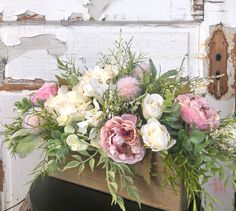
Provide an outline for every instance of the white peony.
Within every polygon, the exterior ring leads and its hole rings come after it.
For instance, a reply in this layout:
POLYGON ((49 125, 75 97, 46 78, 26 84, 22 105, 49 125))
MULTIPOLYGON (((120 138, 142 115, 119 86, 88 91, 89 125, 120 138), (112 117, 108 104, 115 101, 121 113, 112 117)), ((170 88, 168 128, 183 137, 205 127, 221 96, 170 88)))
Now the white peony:
POLYGON ((171 138, 169 133, 164 125, 160 124, 160 122, 154 118, 152 118, 148 120, 147 124, 142 126, 141 130, 142 132, 142 137, 145 144, 153 150, 151 151, 157 151, 166 150, 173 146, 176 142, 176 140, 172 139, 171 138))
POLYGON ((86 141, 80 140, 79 140, 78 136, 74 134, 72 134, 68 136, 66 140, 66 142, 73 152, 74 151, 83 151, 87 149, 88 147, 88 143, 84 142, 86 141))
POLYGON ((151 118, 154 118, 159 119, 161 116, 163 112, 163 103, 164 101, 162 97, 158 94, 147 94, 144 99, 142 103, 142 110, 144 118, 147 120, 151 118))

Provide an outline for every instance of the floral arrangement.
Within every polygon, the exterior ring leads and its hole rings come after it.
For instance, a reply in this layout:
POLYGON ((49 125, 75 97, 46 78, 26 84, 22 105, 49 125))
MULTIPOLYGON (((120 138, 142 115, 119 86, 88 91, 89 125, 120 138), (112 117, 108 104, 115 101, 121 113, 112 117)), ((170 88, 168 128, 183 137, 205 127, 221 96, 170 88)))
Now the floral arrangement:
MULTIPOLYGON (((171 184, 174 189, 180 180, 185 188, 187 199, 187 206, 193 201, 193 210, 197 210, 196 205, 196 197, 200 196, 205 198, 206 206, 213 208, 214 198, 204 190, 203 185, 212 176, 218 175, 220 179, 227 178, 222 167, 221 161, 234 161, 236 157, 235 124, 235 118, 231 117, 220 119, 219 113, 208 104, 204 96, 209 80, 196 78, 191 79, 183 78, 181 68, 168 71, 162 74, 155 67, 151 59, 147 60, 142 54, 132 53, 131 48, 131 43, 121 39, 115 42, 115 48, 107 55, 102 55, 98 64, 94 69, 80 71, 76 68, 73 60, 65 61, 58 60, 58 67, 60 71, 56 83, 46 83, 37 91, 30 96, 15 103, 18 115, 11 124, 6 125, 5 138, 12 153, 24 157, 31 153, 36 148, 42 148, 42 160, 35 169, 36 176, 57 171, 63 171, 73 168, 78 169, 78 176, 87 166, 93 171, 96 166, 103 168, 106 173, 105 180, 112 196, 112 204, 118 204, 122 210, 125 210, 124 201, 116 192, 120 189, 126 189, 128 195, 132 197, 140 204, 140 197, 134 181, 134 175, 142 176, 146 182, 150 183, 153 162, 151 154, 159 153, 164 165, 163 185, 171 184), (147 163, 142 168, 138 164, 143 162, 147 163)), ((235 186, 235 176, 231 179, 235 186)), ((236 171, 234 162, 231 167, 236 171)))

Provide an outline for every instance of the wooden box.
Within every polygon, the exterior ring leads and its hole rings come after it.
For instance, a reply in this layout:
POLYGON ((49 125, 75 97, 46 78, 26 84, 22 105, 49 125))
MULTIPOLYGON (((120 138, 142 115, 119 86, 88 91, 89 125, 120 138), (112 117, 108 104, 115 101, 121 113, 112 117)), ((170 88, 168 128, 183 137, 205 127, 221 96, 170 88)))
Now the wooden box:
MULTIPOLYGON (((180 211, 185 210, 186 198, 182 186, 180 185, 176 188, 175 192, 171 186, 161 187, 160 182, 161 182, 163 167, 160 157, 156 152, 155 157, 156 162, 154 171, 156 172, 157 176, 151 180, 151 185, 149 185, 144 181, 142 177, 136 176, 134 179, 136 185, 139 191, 140 196, 142 204, 144 204, 153 207, 162 209, 168 211, 180 211)), ((88 166, 87 166, 82 174, 78 177, 78 169, 74 168, 75 169, 70 169, 63 172, 57 172, 52 175, 53 177, 76 184, 84 186, 89 188, 98 190, 100 191, 109 193, 106 183, 105 178, 105 171, 100 168, 95 168, 93 174, 88 166)), ((118 194, 124 198, 131 200, 134 200, 128 196, 124 191, 119 191, 118 194)))

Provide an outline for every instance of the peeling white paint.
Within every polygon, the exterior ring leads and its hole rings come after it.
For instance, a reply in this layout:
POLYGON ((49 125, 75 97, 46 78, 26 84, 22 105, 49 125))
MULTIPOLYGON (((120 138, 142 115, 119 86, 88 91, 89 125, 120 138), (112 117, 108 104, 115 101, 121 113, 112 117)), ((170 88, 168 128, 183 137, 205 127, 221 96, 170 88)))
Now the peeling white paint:
POLYGON ((68 29, 60 26, 47 27, 43 25, 27 25, 23 26, 14 26, 10 27, 6 26, 2 26, 0 29, 0 38, 3 43, 7 46, 9 47, 21 44, 21 38, 24 37, 35 37, 39 35, 50 34, 55 35, 56 39, 57 39, 61 42, 66 42, 68 38, 68 29))
MULTIPOLYGON (((51 34, 56 38, 60 38, 65 40, 66 49, 62 58, 70 57, 74 57, 81 69, 85 66, 93 68, 98 58, 100 52, 106 53, 108 49, 113 47, 113 43, 119 36, 120 30, 122 30, 122 37, 128 40, 133 37, 133 46, 136 51, 142 51, 154 59, 155 64, 162 67, 163 72, 169 69, 178 68, 185 54, 189 54, 188 55, 184 68, 190 75, 194 76, 198 75, 198 61, 197 57, 198 51, 197 47, 198 37, 198 30, 196 26, 185 28, 184 27, 174 28, 165 26, 161 27, 150 26, 126 26, 122 27, 116 26, 96 26, 73 26, 69 27, 39 26, 31 27, 33 26, 4 26, 2 30, 5 32, 5 38, 4 42, 10 45, 8 53, 9 58, 12 58, 6 67, 5 73, 7 77, 11 77, 14 79, 18 79, 22 78, 27 79, 41 78, 46 80, 50 80, 54 79, 53 74, 56 70, 55 57, 48 55, 48 51, 51 47, 45 45, 41 39, 42 45, 37 42, 36 47, 25 48, 25 52, 16 58, 15 57, 14 48, 19 47, 14 44, 21 42, 22 37, 28 37, 32 36, 31 28, 33 28, 33 33, 41 36, 51 34), (86 58, 86 64, 79 59, 82 57, 86 58), (16 38, 13 41, 10 37, 16 38)), ((20 47, 20 51, 24 50, 20 47)))
POLYGON ((16 15, 23 14, 26 10, 30 10, 36 13, 46 16, 46 20, 58 20, 67 19, 73 12, 78 13, 87 13, 86 9, 82 4, 83 0, 74 0, 64 1, 66 0, 58 1, 54 1, 42 0, 38 1, 26 0, 22 0, 18 1, 14 0, 1 0, 0 3, 0 11, 3 11, 3 19, 8 21, 10 20, 12 21, 17 19, 16 15))
POLYGON ((46 49, 42 50, 35 50, 26 52, 21 56, 14 59, 8 63, 5 67, 5 75, 6 77, 10 77, 14 79, 30 79, 34 80, 36 78, 41 78, 47 80, 55 80, 55 76, 53 76, 57 73, 56 62, 56 58, 53 56, 49 55, 46 49))
MULTIPOLYGON (((191 15, 192 5, 190 0, 171 0, 167 1, 159 0, 116 0, 108 6, 106 5, 105 9, 101 15, 100 20, 104 15, 106 18, 106 20, 113 21, 122 21, 126 20, 133 21, 153 21, 151 20, 166 21, 180 20, 184 21, 189 20, 193 20, 193 17, 191 15)), ((92 2, 100 3, 100 1, 93 1, 92 2)))
MULTIPOLYGON (((26 96, 31 93, 29 91, 19 92, 14 93, 2 91, 0 94, 0 101, 5 103, 0 103, 0 115, 1 117, 0 132, 1 158, 3 162, 4 166, 5 179, 4 188, 4 195, 1 196, 3 200, 1 204, 0 210, 4 210, 12 206, 16 203, 22 200, 26 195, 29 189, 29 185, 25 185, 34 178, 30 174, 35 166, 40 162, 40 151, 36 151, 31 155, 25 159, 21 159, 17 157, 13 158, 9 151, 7 149, 7 145, 3 141, 2 135, 1 133, 4 129, 2 123, 9 123, 12 119, 16 113, 13 111, 13 106, 16 100, 20 100, 22 97, 26 96)), ((11 210, 14 211, 19 211, 20 205, 11 210)))
POLYGON ((26 0, 17 1, 13 0, 0 0, 0 11, 3 11, 3 20, 12 21, 16 20, 18 15, 24 13, 28 10, 36 13, 41 15, 45 15, 46 20, 67 20, 69 16, 73 13, 79 13, 83 14, 84 20, 89 20, 90 16, 98 20, 102 20, 105 15, 106 20, 115 21, 167 21, 180 20, 184 21, 189 20, 193 20, 193 17, 191 16, 192 6, 192 1, 188 0, 170 0, 166 1, 160 0, 145 0, 147 1, 139 0, 93 0, 89 1, 79 0, 65 0, 56 2, 45 0, 38 1, 26 0))

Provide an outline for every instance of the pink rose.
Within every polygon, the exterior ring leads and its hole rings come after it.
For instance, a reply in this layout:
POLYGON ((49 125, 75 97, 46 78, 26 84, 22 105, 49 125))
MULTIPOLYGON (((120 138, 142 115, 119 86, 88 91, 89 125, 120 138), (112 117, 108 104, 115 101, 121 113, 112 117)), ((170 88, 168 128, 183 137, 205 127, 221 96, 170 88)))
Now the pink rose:
POLYGON ((151 68, 149 63, 141 62, 143 63, 137 64, 137 65, 134 70, 134 74, 137 78, 141 78, 143 72, 150 73, 151 73, 151 68))
POLYGON ((44 102, 45 101, 51 96, 55 96, 57 93, 57 85, 54 83, 45 83, 31 98, 31 100, 33 104, 37 104, 38 101, 44 102))
POLYGON ((219 126, 220 120, 220 119, 219 115, 215 109, 209 106, 205 98, 203 97, 196 96, 192 94, 187 94, 183 95, 179 95, 175 100, 177 102, 181 105, 181 111, 180 109, 182 120, 191 125, 195 124, 196 128, 199 129, 203 130, 207 130, 211 128, 215 128, 219 126))
POLYGON ((121 163, 133 164, 137 162, 142 160, 145 154, 145 150, 141 138, 137 132, 136 127, 137 117, 133 115, 129 114, 125 114, 120 117, 116 116, 106 122, 104 126, 101 130, 100 137, 100 144, 109 157, 115 161, 121 163))
MULTIPOLYGON (((30 112, 25 116, 24 120, 24 124, 23 127, 28 129, 32 129, 32 132, 37 134, 38 133, 41 131, 40 125, 41 127, 45 122, 45 120, 36 113, 30 113, 30 112)), ((39 111, 40 113, 40 110, 39 111)))

